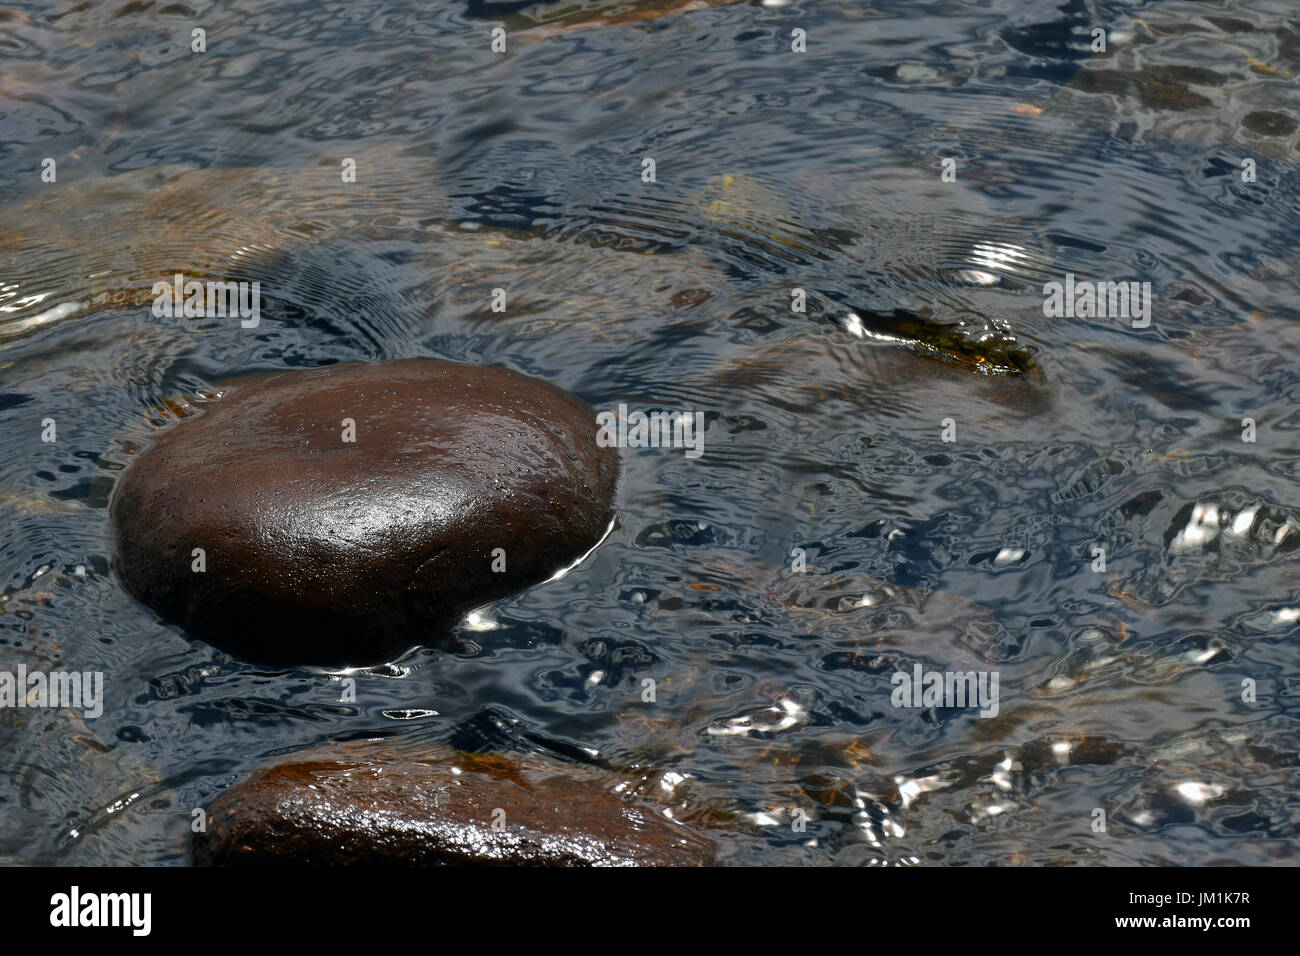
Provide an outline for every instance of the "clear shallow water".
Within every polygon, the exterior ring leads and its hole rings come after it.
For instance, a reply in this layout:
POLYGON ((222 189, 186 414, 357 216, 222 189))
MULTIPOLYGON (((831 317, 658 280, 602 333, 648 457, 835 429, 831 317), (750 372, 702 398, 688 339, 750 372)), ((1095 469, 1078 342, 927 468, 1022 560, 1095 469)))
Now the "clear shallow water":
POLYGON ((1009 4, 731 4, 612 24, 520 5, 42 5, 0 18, 0 587, 0 652, 7 663, 105 672, 105 715, 85 723, 60 711, 0 713, 0 846, 9 862, 184 862, 191 813, 262 761, 326 740, 398 733, 468 748, 538 749, 602 765, 688 816, 730 815, 718 837, 727 863, 1276 863, 1295 859, 1298 493, 1296 159, 1300 25, 1288 3, 1081 4, 1062 10, 1009 4), (578 571, 482 611, 496 629, 466 628, 386 670, 357 674, 355 704, 327 674, 257 669, 184 637, 126 596, 111 575, 106 506, 115 476, 151 434, 245 373, 419 355, 503 365, 547 378, 596 405, 704 411, 705 453, 625 450, 615 532, 578 571), (154 319, 148 286, 177 271, 262 281, 263 322, 154 319), (1001 713, 893 708, 890 675, 916 665, 998 671, 1001 713), (1045 319, 1041 284, 1065 276, 1153 283, 1151 327, 1109 319, 1045 319), (987 374, 972 357, 982 331, 1030 356, 1025 375, 987 374), (1108 55, 1089 54, 1092 25, 1112 31, 1108 55), (341 193, 340 158, 358 159, 358 183, 341 193), (509 53, 490 53, 490 28, 510 28, 509 53), (192 26, 207 27, 208 53, 187 51, 192 26), (789 52, 792 28, 808 30, 808 53, 789 52), (940 182, 942 158, 959 159, 956 183, 940 182), (1093 545, 1107 549, 1108 572, 1091 571, 1093 545), (793 288, 807 289, 808 313, 790 311, 793 288), (1258 182, 1241 182, 1241 158, 1256 159, 1258 182), (507 312, 490 311, 493 288, 509 290, 507 312), (56 159, 58 183, 39 181, 45 156, 56 159), (807 573, 791 573, 791 548, 805 549, 807 573), (1241 442, 1242 417, 1258 422, 1258 441, 1241 442), (656 158, 657 183, 641 182, 643 157, 656 158), (57 420, 58 442, 40 442, 44 418, 57 420), (795 807, 810 814, 807 833, 789 827, 795 807))

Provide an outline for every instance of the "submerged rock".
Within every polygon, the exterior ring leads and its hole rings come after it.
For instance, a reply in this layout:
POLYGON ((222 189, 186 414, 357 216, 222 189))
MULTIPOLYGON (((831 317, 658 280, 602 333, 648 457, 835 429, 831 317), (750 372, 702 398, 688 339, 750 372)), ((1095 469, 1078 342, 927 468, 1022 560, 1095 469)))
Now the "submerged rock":
POLYGON ((428 639, 469 609, 541 581, 593 548, 608 525, 618 466, 617 452, 596 447, 595 412, 578 398, 539 380, 512 371, 416 358, 379 364, 351 364, 287 373, 237 388, 203 414, 168 431, 126 470, 110 504, 117 532, 117 568, 128 589, 155 610, 215 644, 250 659, 272 663, 359 665, 383 662, 428 639))
MULTIPOLYGON (((1240 10, 1241 17, 1189 16, 1186 3, 1146 4, 1138 17, 1120 18, 1108 30, 1107 50, 1092 52, 1049 105, 1049 112, 1064 112, 1090 124, 1103 123, 1125 136, 1138 136, 1145 144, 1166 141, 1217 148, 1231 142, 1244 155, 1286 161, 1296 153, 1300 96, 1293 78, 1300 69, 1300 48, 1294 40, 1294 27, 1271 15, 1240 10)), ((1038 53, 1012 41, 1023 52, 1038 53)))
POLYGON ((620 798, 600 781, 598 770, 560 765, 534 755, 520 759, 442 750, 420 754, 411 746, 370 741, 318 748, 257 771, 216 800, 208 811, 206 832, 195 835, 194 860, 199 865, 521 865, 570 866, 710 865, 715 855, 714 843, 646 807, 620 798))
POLYGON ((48 569, 37 574, 24 587, 0 594, 0 625, 6 636, 0 643, 0 672, 22 701, 9 697, 0 709, 0 857, 0 866, 111 866, 127 860, 152 866, 185 852, 185 829, 176 827, 176 800, 144 745, 105 732, 106 708, 104 674, 93 675, 88 660, 65 649, 77 643, 58 631, 44 610, 86 584, 83 578, 48 569), (77 675, 72 699, 46 692, 57 675, 77 675), (45 690, 29 679, 43 674, 45 690))
POLYGON ((154 304, 154 284, 180 274, 191 280, 283 282, 285 257, 306 247, 339 238, 384 237, 401 231, 387 215, 394 202, 419 219, 439 221, 451 207, 438 187, 439 169, 426 155, 387 142, 350 149, 348 156, 318 155, 306 167, 200 169, 171 165, 153 166, 109 176, 70 177, 44 189, 25 192, 0 210, 0 301, 6 306, 0 324, 0 341, 18 339, 95 311, 135 310, 154 304), (354 161, 357 182, 343 181, 341 162, 344 158, 354 161))
POLYGON ((615 1, 582 4, 558 3, 537 3, 516 14, 493 18, 498 22, 504 23, 509 31, 518 32, 522 41, 533 42, 595 28, 624 26, 644 22, 650 22, 676 15, 692 13, 712 7, 736 4, 739 0, 648 0, 632 5, 615 1))

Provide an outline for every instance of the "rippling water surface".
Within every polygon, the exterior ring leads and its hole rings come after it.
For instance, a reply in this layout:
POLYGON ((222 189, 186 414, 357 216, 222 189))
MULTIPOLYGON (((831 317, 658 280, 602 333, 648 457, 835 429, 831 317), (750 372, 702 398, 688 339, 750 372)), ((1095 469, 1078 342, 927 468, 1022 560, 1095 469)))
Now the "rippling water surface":
POLYGON ((106 673, 105 714, 92 721, 61 711, 0 711, 0 852, 9 862, 185 862, 190 814, 263 761, 322 741, 397 734, 473 748, 539 751, 611 768, 635 789, 715 828, 725 862, 842 864, 1273 863, 1295 860, 1300 509, 1298 128, 1300 19, 1290 0, 1182 3, 612 3, 114 3, 0 10, 0 661, 106 673), (355 703, 336 675, 255 668, 189 639, 125 595, 112 574, 106 506, 117 474, 154 435, 249 373, 410 355, 503 365, 549 379, 599 407, 703 411, 705 454, 627 449, 612 536, 573 573, 493 606, 393 666, 355 674, 355 703), (175 273, 262 282, 262 323, 153 317, 151 284, 175 273), (1042 285, 1066 277, 1152 283, 1150 326, 1109 318, 1044 318, 1042 285), (1000 712, 891 706, 891 675, 915 667, 998 673, 1000 712), (507 28, 507 52, 491 52, 492 27, 507 28), (356 159, 357 183, 341 184, 342 159, 356 159), (207 52, 190 52, 193 27, 206 29, 207 52), (1107 53, 1089 49, 1096 26, 1107 30, 1107 53), (493 289, 508 290, 507 311, 491 311, 493 289))

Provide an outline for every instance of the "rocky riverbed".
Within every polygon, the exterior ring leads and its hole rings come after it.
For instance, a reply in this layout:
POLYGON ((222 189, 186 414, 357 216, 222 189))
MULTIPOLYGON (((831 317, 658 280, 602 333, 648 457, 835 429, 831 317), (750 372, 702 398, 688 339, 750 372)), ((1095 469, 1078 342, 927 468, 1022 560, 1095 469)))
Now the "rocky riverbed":
POLYGON ((0 858, 22 864, 1265 864, 1294 859, 1298 773, 1293 680, 1300 605, 1296 427, 1296 26, 1278 5, 1149 4, 1117 11, 893 5, 665 2, 296 8, 239 0, 219 10, 64 4, 0 14, 0 423, 9 438, 0 462, 0 858), (1044 310, 1048 282, 1149 282, 1147 319, 1044 310), (188 282, 234 288, 232 308, 186 307, 188 282), (598 438, 614 414, 618 448, 598 438))

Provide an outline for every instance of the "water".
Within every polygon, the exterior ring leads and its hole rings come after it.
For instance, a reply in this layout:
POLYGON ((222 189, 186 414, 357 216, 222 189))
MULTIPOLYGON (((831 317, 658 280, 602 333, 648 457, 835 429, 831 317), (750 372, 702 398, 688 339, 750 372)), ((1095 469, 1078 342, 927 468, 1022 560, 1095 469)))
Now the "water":
POLYGON ((324 741, 397 734, 464 747, 533 750, 602 765, 691 820, 718 820, 724 862, 748 864, 1275 863, 1295 858, 1300 417, 1295 410, 1300 23, 1289 3, 962 3, 643 4, 635 18, 614 3, 526 4, 39 4, 0 14, 0 612, 4 664, 105 672, 105 714, 90 721, 60 710, 0 712, 0 851, 9 862, 184 863, 192 813, 261 762, 324 741), (126 596, 113 578, 105 508, 116 476, 153 434, 249 373, 412 355, 503 365, 549 379, 597 406, 705 412, 705 454, 626 449, 615 530, 590 559, 569 575, 498 604, 394 666, 355 674, 355 703, 337 674, 257 669, 190 640, 126 596), (175 273, 262 281, 263 320, 153 318, 149 286, 175 273), (1044 317, 1042 285, 1066 277, 1152 283, 1152 322, 1044 317), (1000 712, 891 706, 891 674, 924 669, 997 671, 1000 712), (489 49, 495 24, 509 28, 507 54, 489 49), (1108 53, 1089 51, 1093 26, 1108 30, 1108 53), (193 27, 207 29, 207 52, 189 52, 193 27), (357 183, 341 184, 342 159, 357 160, 357 183), (791 52, 793 28, 807 30, 807 53, 791 52), (507 312, 491 311, 493 289, 507 289, 507 312), (57 182, 41 182, 43 158, 56 160, 57 182), (957 159, 956 182, 941 181, 943 159, 957 159))

